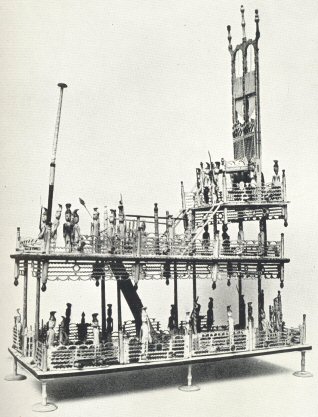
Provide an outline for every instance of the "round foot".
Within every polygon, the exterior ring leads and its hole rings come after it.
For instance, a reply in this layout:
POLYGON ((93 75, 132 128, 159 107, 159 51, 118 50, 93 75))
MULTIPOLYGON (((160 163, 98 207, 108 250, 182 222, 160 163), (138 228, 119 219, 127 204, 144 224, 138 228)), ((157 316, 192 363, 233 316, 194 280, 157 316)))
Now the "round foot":
POLYGON ((25 375, 19 374, 11 374, 6 376, 3 378, 7 381, 18 381, 25 380, 27 377, 25 375))
POLYGON ((48 404, 44 405, 41 403, 37 403, 32 406, 32 411, 39 412, 49 412, 54 411, 58 408, 55 404, 51 403, 46 403, 48 404))
POLYGON ((186 385, 178 387, 179 390, 187 392, 196 391, 200 390, 201 389, 197 386, 193 385, 187 386, 189 385, 186 385))
POLYGON ((297 371, 293 373, 294 376, 301 377, 313 377, 313 374, 311 372, 305 371, 297 371))

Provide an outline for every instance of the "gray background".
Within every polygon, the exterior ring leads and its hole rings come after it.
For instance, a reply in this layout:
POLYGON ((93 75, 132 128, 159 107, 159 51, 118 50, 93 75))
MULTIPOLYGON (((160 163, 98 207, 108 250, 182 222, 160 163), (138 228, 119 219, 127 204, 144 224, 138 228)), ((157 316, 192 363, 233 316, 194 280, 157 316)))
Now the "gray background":
MULTIPOLYGON (((82 197, 90 208, 107 206, 117 208, 120 193, 123 194, 126 212, 152 214, 154 201, 158 203, 160 214, 177 212, 180 207, 180 179, 189 191, 195 182, 195 167, 207 159, 209 149, 213 160, 232 159, 230 63, 226 25, 231 24, 234 45, 241 41, 239 1, 127 1, 0 1, 2 19, 0 42, 2 61, 0 83, 2 98, 0 105, 2 162, 0 166, 1 184, 1 271, 3 286, 1 294, 1 372, 8 373, 11 367, 6 348, 9 344, 15 309, 22 306, 22 285, 13 287, 13 264, 8 255, 14 251, 16 227, 20 225, 22 236, 37 236, 40 204, 46 205, 50 158, 58 98, 57 82, 66 82, 70 87, 65 91, 58 149, 54 202, 78 207, 78 197, 82 197)), ((316 272, 317 176, 317 12, 317 2, 308 1, 245 1, 247 37, 255 37, 254 9, 258 7, 260 15, 260 65, 263 168, 267 181, 271 180, 273 159, 279 159, 280 167, 286 169, 288 198, 292 203, 289 208, 289 226, 284 230, 282 221, 269 222, 268 239, 279 239, 280 233, 285 231, 286 253, 292 260, 286 268, 285 288, 282 293, 286 325, 298 326, 305 312, 308 318, 308 341, 317 344, 316 272)), ((317 379, 302 380, 291 377, 291 371, 300 368, 300 353, 257 359, 194 367, 194 380, 201 384, 201 392, 187 394, 179 392, 175 387, 185 380, 186 368, 144 372, 84 380, 52 383, 49 395, 60 405, 55 415, 110 415, 233 416, 242 415, 317 416, 317 379)), ((46 320, 51 309, 63 315, 66 301, 73 302, 73 319, 78 322, 82 309, 89 314, 99 311, 99 293, 92 283, 49 283, 47 292, 42 295, 41 317, 46 320)), ((2 383, 2 414, 8 416, 30 416, 30 405, 39 399, 39 384, 31 377, 22 383, 2 383)), ((166 324, 173 295, 172 288, 162 283, 145 282, 140 285, 140 293, 151 317, 157 317, 166 324)), ((198 282, 198 292, 204 312, 210 295, 215 298, 217 323, 225 322, 227 304, 231 303, 236 293, 234 284, 229 290, 223 282, 212 294, 210 281, 198 282)), ((191 282, 180 284, 180 316, 191 307, 191 282)), ((279 288, 278 280, 266 284, 265 306, 271 303, 279 288)), ((245 300, 255 300, 256 281, 245 284, 245 300)), ((89 233, 89 219, 84 210, 79 210, 82 232, 89 233)), ((114 282, 107 283, 107 302, 115 303, 114 282)), ((314 351, 307 354, 309 370, 315 370, 314 351)), ((247 238, 256 239, 257 230, 248 226, 247 238)), ((36 283, 30 279, 30 302, 36 283)), ((29 323, 34 316, 34 308, 29 305, 29 323)), ((124 318, 131 318, 124 305, 124 318)))

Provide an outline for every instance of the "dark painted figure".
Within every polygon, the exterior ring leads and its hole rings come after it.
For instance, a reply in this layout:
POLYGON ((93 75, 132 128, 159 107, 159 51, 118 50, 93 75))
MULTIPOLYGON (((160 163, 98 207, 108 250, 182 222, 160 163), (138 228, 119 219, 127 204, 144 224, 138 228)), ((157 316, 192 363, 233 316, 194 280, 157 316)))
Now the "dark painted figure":
POLYGON ((213 298, 211 297, 209 297, 209 300, 207 314, 207 331, 211 331, 214 321, 213 303, 213 298))

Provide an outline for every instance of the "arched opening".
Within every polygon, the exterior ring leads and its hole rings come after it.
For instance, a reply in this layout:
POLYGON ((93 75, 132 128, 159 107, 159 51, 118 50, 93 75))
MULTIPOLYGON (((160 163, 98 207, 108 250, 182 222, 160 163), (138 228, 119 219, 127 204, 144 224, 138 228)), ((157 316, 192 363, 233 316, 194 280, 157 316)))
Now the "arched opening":
POLYGON ((255 69, 255 62, 254 49, 253 45, 249 45, 246 52, 247 70, 249 72, 254 71, 255 69))
POLYGON ((243 57, 242 52, 240 49, 236 52, 235 59, 235 75, 237 78, 243 76, 243 57))

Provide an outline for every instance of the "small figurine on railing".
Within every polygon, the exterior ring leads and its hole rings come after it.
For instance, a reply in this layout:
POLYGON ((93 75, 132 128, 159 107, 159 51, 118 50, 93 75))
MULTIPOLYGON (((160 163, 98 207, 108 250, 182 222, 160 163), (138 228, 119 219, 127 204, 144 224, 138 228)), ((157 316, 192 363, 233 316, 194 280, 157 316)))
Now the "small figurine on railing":
POLYGON ((237 236, 238 243, 237 254, 243 254, 244 248, 244 235, 243 224, 243 220, 239 220, 239 224, 238 237, 237 236))
POLYGON ((253 163, 249 163, 248 168, 249 168, 249 172, 248 174, 250 182, 249 181, 249 186, 253 189, 255 189, 257 185, 256 179, 255 164, 253 163))
POLYGON ((43 254, 44 253, 45 253, 47 248, 48 236, 47 214, 47 209, 44 207, 42 207, 41 210, 41 215, 40 224, 39 226, 40 232, 38 236, 38 239, 42 240, 41 250, 43 254))
POLYGON ((70 330, 69 325, 70 327, 71 315, 71 309, 72 305, 71 303, 67 303, 66 306, 67 306, 65 314, 65 331, 68 337, 69 337, 70 330))
POLYGON ((245 329, 246 327, 246 306, 243 294, 239 294, 239 328, 241 329, 245 329))
POLYGON ((215 188, 216 202, 219 202, 219 192, 220 188, 219 183, 220 163, 221 162, 215 162, 215 164, 213 172, 213 179, 215 188))
POLYGON ((211 187, 210 174, 210 165, 207 161, 206 163, 206 166, 203 173, 203 193, 204 201, 207 205, 209 202, 209 196, 211 187))
POLYGON ((273 165, 274 174, 272 178, 272 187, 281 187, 281 179, 279 173, 279 169, 278 160, 274 160, 274 167, 273 165))
POLYGON ((18 341, 18 346, 15 347, 19 347, 21 346, 22 334, 22 328, 21 317, 20 310, 19 308, 15 311, 17 311, 17 315, 14 318, 14 324, 18 341))
POLYGON ((73 223, 71 222, 71 218, 72 214, 70 208, 71 208, 71 204, 67 203, 66 205, 65 216, 65 222, 63 225, 63 235, 65 243, 65 248, 66 252, 71 252, 72 248, 72 239, 73 223))
POLYGON ((175 333, 178 327, 178 324, 176 318, 176 308, 174 304, 171 305, 170 315, 168 323, 168 327, 170 331, 170 333, 175 333))
POLYGON ((202 237, 202 248, 207 252, 209 251, 210 241, 209 225, 207 223, 204 227, 204 231, 202 237))
POLYGON ((94 242, 93 243, 94 250, 95 252, 99 252, 99 247, 100 227, 100 222, 98 208, 93 208, 93 221, 91 224, 91 234, 93 237, 94 242))
POLYGON ((229 255, 230 253, 230 237, 228 233, 227 234, 228 229, 228 225, 225 223, 223 223, 222 226, 222 243, 224 254, 225 255, 229 255))
POLYGON ((47 325, 48 329, 47 334, 47 342, 46 340, 47 347, 50 347, 54 346, 55 336, 55 330, 56 320, 55 315, 56 311, 51 311, 50 314, 49 320, 47 325))
POLYGON ((265 341, 264 343, 266 347, 268 345, 269 331, 269 323, 266 319, 266 315, 263 309, 261 309, 260 312, 260 330, 265 332, 265 341))
POLYGON ((62 318, 62 320, 59 327, 59 343, 62 345, 66 345, 68 342, 68 334, 67 334, 65 329, 66 325, 66 320, 65 316, 61 316, 62 318))
POLYGON ((201 332, 201 319, 200 312, 201 306, 198 302, 199 297, 197 297, 195 302, 194 303, 193 309, 191 315, 191 320, 193 333, 196 334, 200 332, 201 332))
POLYGON ((82 312, 81 319, 81 323, 79 324, 77 324, 78 332, 78 340, 83 343, 85 343, 87 338, 87 327, 88 325, 85 321, 85 314, 86 313, 82 312))
POLYGON ((55 215, 55 219, 52 225, 51 232, 51 238, 53 243, 56 243, 57 236, 57 232, 60 222, 61 215, 62 211, 62 205, 60 204, 58 204, 58 208, 56 211, 55 215))
POLYGON ((98 313, 93 313, 92 316, 92 320, 93 336, 93 342, 94 346, 99 346, 100 344, 100 331, 98 319, 97 320, 98 313))
POLYGON ((143 307, 142 309, 141 316, 141 320, 142 322, 140 331, 141 351, 141 358, 146 360, 148 351, 148 346, 152 341, 151 333, 150 330, 149 319, 147 313, 147 307, 143 307))
POLYGON ((282 310, 281 295, 279 290, 278 292, 278 296, 274 298, 273 302, 272 315, 272 321, 271 319, 273 329, 277 331, 281 331, 282 329, 283 317, 282 310))
POLYGON ((190 333, 191 327, 191 314, 190 312, 186 312, 186 315, 184 323, 184 329, 185 335, 188 335, 190 333))
POLYGON ((106 324, 107 322, 106 333, 106 337, 108 341, 111 337, 113 330, 113 326, 112 309, 112 304, 107 304, 108 307, 107 312, 107 317, 106 324))
POLYGON ((232 314, 231 305, 227 306, 228 325, 229 331, 229 340, 230 350, 233 351, 235 350, 234 337, 234 320, 232 314))
POLYGON ((252 302, 248 302, 248 328, 252 328, 254 327, 254 323, 253 312, 252 302))
MULTIPOLYGON (((82 245, 81 240, 80 227, 78 223, 79 223, 79 220, 78 209, 74 209, 72 215, 72 220, 73 226, 71 238, 72 242, 72 249, 80 250, 82 245)), ((84 244, 86 243, 84 242, 83 242, 84 244)))
POLYGON ((213 303, 213 298, 211 297, 209 297, 209 300, 207 314, 207 331, 211 331, 214 321, 213 303))
POLYGON ((264 256, 265 254, 265 239, 264 222, 262 218, 259 222, 259 226, 260 230, 258 234, 258 256, 264 256))
POLYGON ((122 245, 123 243, 125 238, 126 230, 125 220, 124 207, 123 203, 122 194, 121 196, 118 207, 118 212, 119 230, 119 235, 122 241, 122 245))

